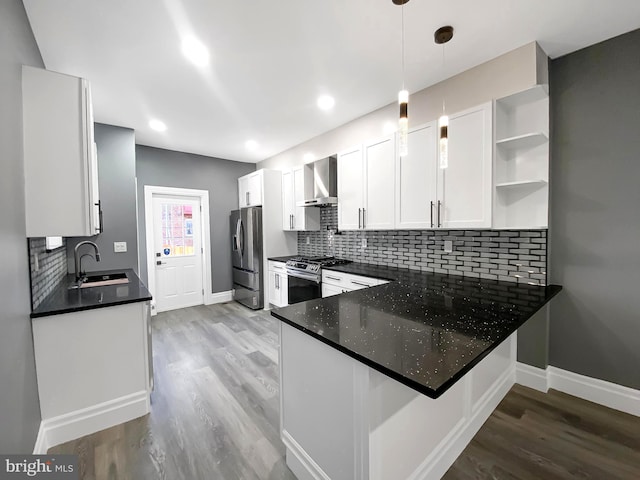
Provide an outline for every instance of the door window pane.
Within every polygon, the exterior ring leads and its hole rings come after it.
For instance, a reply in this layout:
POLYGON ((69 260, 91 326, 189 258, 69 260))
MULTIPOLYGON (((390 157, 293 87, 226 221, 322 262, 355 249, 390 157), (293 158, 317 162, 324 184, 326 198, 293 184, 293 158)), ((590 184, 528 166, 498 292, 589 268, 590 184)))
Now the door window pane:
POLYGON ((172 203, 170 204, 163 204, 161 209, 162 213, 161 219, 162 223, 161 229, 162 233, 162 255, 166 257, 179 256, 194 255, 194 247, 193 210, 191 205, 177 205, 172 203))

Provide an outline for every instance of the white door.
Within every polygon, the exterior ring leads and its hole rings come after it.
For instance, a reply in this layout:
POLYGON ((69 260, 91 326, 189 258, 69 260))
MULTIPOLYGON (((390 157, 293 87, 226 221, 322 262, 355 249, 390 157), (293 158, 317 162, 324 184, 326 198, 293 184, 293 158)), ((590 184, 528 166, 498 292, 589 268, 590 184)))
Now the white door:
POLYGON ((294 217, 295 213, 294 206, 294 175, 292 171, 285 171, 282 175, 282 186, 283 208, 283 230, 289 231, 294 229, 294 217))
POLYGON ((440 223, 441 228, 462 228, 491 227, 492 183, 491 171, 492 163, 492 103, 488 103, 451 116, 449 120, 448 134, 449 156, 447 169, 439 169, 438 196, 441 203, 439 207, 440 223))
POLYGON ((361 147, 357 147, 338 154, 337 162, 338 178, 338 225, 340 230, 355 230, 361 228, 361 211, 364 206, 363 192, 364 172, 361 147))
POLYGON ((396 203, 396 229, 426 229, 435 227, 435 206, 431 204, 436 202, 437 159, 436 122, 432 122, 424 126, 411 130, 408 135, 408 155, 399 158, 396 165, 396 203))
POLYGON ((390 136, 364 145, 364 152, 365 174, 366 178, 365 187, 365 203, 366 207, 362 217, 363 228, 374 230, 391 229, 395 228, 395 150, 394 137, 390 136))
POLYGON ((204 303, 203 277, 202 262, 203 258, 202 247, 202 235, 200 198, 153 194, 154 254, 155 262, 155 299, 157 312, 165 311, 197 305, 204 303))

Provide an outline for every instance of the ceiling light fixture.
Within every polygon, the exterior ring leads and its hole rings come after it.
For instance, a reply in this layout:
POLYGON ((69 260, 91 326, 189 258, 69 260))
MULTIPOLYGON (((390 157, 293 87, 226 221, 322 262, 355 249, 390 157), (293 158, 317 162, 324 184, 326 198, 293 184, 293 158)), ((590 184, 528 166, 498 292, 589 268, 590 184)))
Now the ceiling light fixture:
POLYGON ((149 127, 154 130, 159 132, 163 132, 167 130, 167 127, 165 123, 161 121, 156 119, 153 119, 149 121, 149 127))
MULTIPOLYGON (((449 120, 445 110, 445 99, 443 95, 443 113, 438 122, 439 128, 439 165, 441 169, 446 169, 448 166, 448 130, 449 120)), ((453 26, 443 26, 434 32, 434 40, 436 44, 442 44, 442 59, 443 71, 445 64, 444 44, 452 39, 454 32, 453 26)))
POLYGON ((209 52, 206 46, 201 42, 192 36, 184 38, 182 42, 182 52, 184 56, 197 66, 203 67, 209 64, 209 52))
POLYGON ((252 151, 252 152, 257 150, 259 146, 257 142, 254 140, 247 140, 245 144, 247 150, 252 151))
POLYGON ((404 82, 405 72, 404 45, 404 5, 410 0, 392 0, 393 4, 401 6, 401 51, 402 73, 402 90, 398 93, 399 113, 399 127, 398 148, 400 157, 406 156, 408 153, 408 105, 409 93, 405 88, 404 82))
POLYGON ((317 100, 317 105, 321 110, 326 111, 330 110, 334 107, 335 103, 335 99, 332 96, 328 95, 321 95, 317 100))

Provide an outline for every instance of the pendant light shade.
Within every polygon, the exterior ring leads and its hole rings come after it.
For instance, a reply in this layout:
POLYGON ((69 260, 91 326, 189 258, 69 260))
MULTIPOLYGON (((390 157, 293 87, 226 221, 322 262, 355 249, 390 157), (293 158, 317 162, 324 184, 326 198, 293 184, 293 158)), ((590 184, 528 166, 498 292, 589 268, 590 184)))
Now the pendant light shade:
POLYGON ((445 169, 448 167, 448 128, 449 120, 447 115, 442 115, 438 121, 439 131, 439 164, 440 168, 445 169))
POLYGON ((408 100, 409 94, 407 90, 401 90, 398 95, 399 111, 399 127, 398 131, 399 137, 398 141, 399 151, 399 155, 402 157, 408 155, 408 100))
POLYGON ((401 51, 402 73, 402 78, 403 88, 398 92, 399 114, 398 143, 399 156, 404 158, 408 153, 408 106, 409 92, 404 87, 404 4, 410 0, 391 0, 396 5, 401 6, 401 17, 402 21, 401 26, 401 51))

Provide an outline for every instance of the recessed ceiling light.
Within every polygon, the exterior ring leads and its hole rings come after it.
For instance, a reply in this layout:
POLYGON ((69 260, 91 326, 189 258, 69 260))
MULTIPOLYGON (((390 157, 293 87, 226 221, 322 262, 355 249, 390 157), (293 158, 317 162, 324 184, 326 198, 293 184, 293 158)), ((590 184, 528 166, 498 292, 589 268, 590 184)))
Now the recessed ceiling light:
POLYGON ((161 132, 167 131, 167 127, 165 123, 159 120, 155 119, 149 121, 149 127, 156 131, 161 132))
POLYGON ((315 158, 314 154, 309 152, 307 153, 305 153, 303 157, 303 161, 306 163, 312 162, 315 158))
POLYGON ((209 51, 205 45, 194 37, 190 36, 183 39, 182 44, 182 52, 186 58, 196 65, 201 67, 206 66, 209 62, 209 51))
POLYGON ((258 144, 255 140, 248 140, 245 144, 246 148, 250 151, 255 151, 257 150, 259 145, 258 144))
POLYGON ((320 109, 325 111, 329 110, 333 108, 335 104, 335 100, 332 96, 328 95, 323 95, 317 98, 317 105, 320 109))

